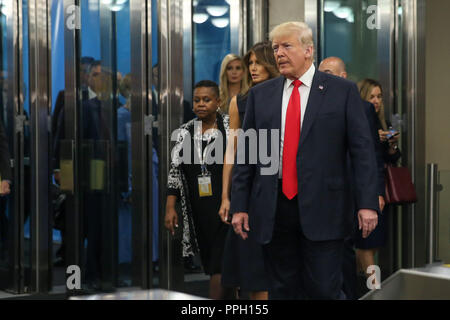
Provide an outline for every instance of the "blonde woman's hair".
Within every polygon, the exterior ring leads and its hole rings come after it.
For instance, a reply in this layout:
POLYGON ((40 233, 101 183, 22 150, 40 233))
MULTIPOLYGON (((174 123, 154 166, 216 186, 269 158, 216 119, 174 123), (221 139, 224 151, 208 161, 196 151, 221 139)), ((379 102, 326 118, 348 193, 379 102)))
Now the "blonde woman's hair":
POLYGON ((291 22, 286 22, 276 26, 269 34, 269 38, 271 41, 276 37, 291 35, 294 32, 298 34, 298 38, 303 47, 314 47, 313 37, 312 30, 306 23, 302 22, 294 21, 289 21, 291 22))
POLYGON ((236 60, 240 60, 243 70, 243 74, 241 82, 240 90, 239 94, 244 94, 248 91, 249 87, 249 82, 247 69, 241 57, 235 54, 227 54, 222 61, 220 73, 220 83, 219 87, 220 91, 220 104, 221 112, 228 113, 229 103, 231 99, 228 88, 228 80, 227 76, 226 69, 229 63, 236 60))
MULTIPOLYGON (((377 87, 380 89, 381 93, 383 92, 381 84, 377 81, 372 79, 366 78, 358 83, 358 87, 360 92, 361 98, 364 100, 369 101, 371 93, 373 89, 373 88, 377 87)), ((379 119, 383 129, 385 132, 387 129, 387 124, 385 119, 385 115, 383 99, 381 99, 380 107, 377 113, 377 115, 379 119)))
POLYGON ((119 87, 119 93, 124 97, 127 99, 130 97, 131 97, 131 74, 127 74, 120 82, 119 87))

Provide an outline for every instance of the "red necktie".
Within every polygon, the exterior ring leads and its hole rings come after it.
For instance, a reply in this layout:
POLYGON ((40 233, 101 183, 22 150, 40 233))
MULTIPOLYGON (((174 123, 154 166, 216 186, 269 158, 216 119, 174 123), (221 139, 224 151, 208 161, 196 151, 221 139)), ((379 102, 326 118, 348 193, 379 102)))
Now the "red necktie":
POLYGON ((298 192, 297 167, 296 160, 300 136, 301 122, 300 123, 301 115, 301 102, 298 88, 301 86, 302 82, 298 79, 293 82, 294 86, 288 105, 286 114, 284 138, 282 166, 282 190, 286 197, 290 200, 296 196, 298 192))

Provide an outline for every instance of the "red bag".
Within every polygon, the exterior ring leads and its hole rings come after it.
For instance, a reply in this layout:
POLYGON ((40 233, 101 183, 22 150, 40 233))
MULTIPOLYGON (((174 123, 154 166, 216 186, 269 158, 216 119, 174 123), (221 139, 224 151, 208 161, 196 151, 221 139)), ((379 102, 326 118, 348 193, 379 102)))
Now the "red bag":
POLYGON ((386 180, 385 178, 386 186, 386 203, 391 204, 406 204, 413 203, 417 202, 417 197, 414 185, 408 168, 404 167, 397 167, 387 166, 386 171, 386 180))

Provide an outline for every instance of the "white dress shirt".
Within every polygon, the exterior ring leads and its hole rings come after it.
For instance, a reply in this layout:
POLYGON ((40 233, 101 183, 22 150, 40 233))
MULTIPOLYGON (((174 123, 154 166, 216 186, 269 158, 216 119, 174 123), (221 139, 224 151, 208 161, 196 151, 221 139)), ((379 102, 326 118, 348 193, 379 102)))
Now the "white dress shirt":
MULTIPOLYGON (((285 125, 287 109, 292 92, 294 87, 293 84, 294 80, 286 79, 284 85, 283 95, 282 102, 282 117, 280 139, 280 150, 279 173, 279 178, 282 179, 282 163, 283 155, 284 137, 285 125)), ((315 72, 315 67, 313 63, 310 68, 298 79, 302 82, 302 85, 298 88, 300 96, 301 104, 301 118, 300 122, 302 127, 311 87, 313 79, 315 72)))

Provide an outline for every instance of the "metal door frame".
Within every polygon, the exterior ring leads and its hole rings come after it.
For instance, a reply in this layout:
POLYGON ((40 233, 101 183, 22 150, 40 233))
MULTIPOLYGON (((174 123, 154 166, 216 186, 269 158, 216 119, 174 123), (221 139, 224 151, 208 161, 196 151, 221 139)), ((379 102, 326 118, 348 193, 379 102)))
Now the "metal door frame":
POLYGON ((51 105, 51 71, 50 60, 51 44, 50 11, 49 0, 29 0, 29 47, 30 101, 31 147, 32 202, 31 222, 32 252, 31 279, 31 292, 47 292, 51 290, 52 248, 51 206, 50 189, 50 143, 49 120, 51 105))
MULTIPOLYGON (((151 244, 152 234, 152 149, 151 129, 149 132, 145 121, 151 113, 151 94, 148 94, 151 87, 151 64, 151 0, 130 0, 130 25, 132 89, 131 129, 132 157, 132 217, 132 287, 152 288, 152 248, 151 244)), ((79 179, 80 161, 76 146, 80 144, 78 129, 80 103, 78 99, 79 85, 79 59, 81 54, 80 47, 80 30, 65 28, 64 38, 65 44, 65 106, 66 140, 72 140, 72 151, 74 191, 67 198, 68 206, 73 209, 73 214, 67 214, 66 224, 73 227, 67 229, 67 265, 82 265, 83 237, 81 225, 81 191, 79 179)), ((69 6, 80 5, 80 0, 64 0, 64 13, 66 22, 69 6)), ((105 52, 106 46, 102 51, 102 56, 105 52)), ((76 292, 66 292, 70 295, 76 292)))

